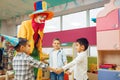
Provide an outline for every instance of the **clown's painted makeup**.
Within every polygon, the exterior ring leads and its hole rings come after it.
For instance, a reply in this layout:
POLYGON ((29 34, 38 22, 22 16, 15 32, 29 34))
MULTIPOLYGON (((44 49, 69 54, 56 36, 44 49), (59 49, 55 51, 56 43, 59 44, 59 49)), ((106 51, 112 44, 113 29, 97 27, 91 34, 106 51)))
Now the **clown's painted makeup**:
POLYGON ((47 17, 46 15, 42 15, 38 14, 37 16, 36 14, 35 20, 34 18, 35 22, 40 23, 44 23, 47 17))

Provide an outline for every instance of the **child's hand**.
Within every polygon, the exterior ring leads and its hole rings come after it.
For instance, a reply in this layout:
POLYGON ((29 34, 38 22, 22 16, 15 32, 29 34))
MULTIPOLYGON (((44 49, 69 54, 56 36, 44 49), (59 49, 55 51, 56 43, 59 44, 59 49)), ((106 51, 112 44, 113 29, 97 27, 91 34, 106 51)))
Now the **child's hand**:
POLYGON ((47 67, 47 70, 51 71, 50 70, 56 73, 57 74, 59 74, 64 71, 62 68, 59 68, 55 69, 57 68, 47 67))
POLYGON ((52 68, 52 71, 56 73, 57 75, 57 69, 56 68, 52 68))
POLYGON ((44 60, 42 60, 40 61, 46 64, 48 64, 48 61, 44 60))
POLYGON ((50 71, 51 69, 52 71, 52 68, 48 66, 46 69, 50 71))
POLYGON ((50 70, 56 73, 57 73, 56 69, 48 66, 47 69, 47 70, 51 71, 50 70))
POLYGON ((71 75, 73 73, 69 71, 64 72, 69 75, 71 75))
POLYGON ((57 74, 59 74, 64 71, 62 68, 57 68, 56 71, 57 74))

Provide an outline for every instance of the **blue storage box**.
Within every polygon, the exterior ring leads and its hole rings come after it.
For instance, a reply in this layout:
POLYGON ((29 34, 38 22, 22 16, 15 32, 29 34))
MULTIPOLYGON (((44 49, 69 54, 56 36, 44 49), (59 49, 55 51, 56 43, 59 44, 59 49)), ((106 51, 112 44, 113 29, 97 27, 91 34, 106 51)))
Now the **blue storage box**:
POLYGON ((98 72, 98 80, 120 80, 120 71, 112 70, 99 69, 98 72))

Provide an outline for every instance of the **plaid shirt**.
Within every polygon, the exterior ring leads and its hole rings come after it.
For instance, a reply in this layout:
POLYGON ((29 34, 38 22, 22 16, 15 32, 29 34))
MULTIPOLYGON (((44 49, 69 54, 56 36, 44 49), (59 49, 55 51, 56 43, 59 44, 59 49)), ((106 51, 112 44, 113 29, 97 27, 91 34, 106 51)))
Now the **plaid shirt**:
POLYGON ((44 68, 47 66, 43 63, 41 63, 41 62, 34 59, 30 56, 24 53, 18 53, 13 59, 13 68, 15 72, 15 76, 14 80, 35 80, 34 75, 33 67, 34 69, 34 67, 39 68, 44 68))

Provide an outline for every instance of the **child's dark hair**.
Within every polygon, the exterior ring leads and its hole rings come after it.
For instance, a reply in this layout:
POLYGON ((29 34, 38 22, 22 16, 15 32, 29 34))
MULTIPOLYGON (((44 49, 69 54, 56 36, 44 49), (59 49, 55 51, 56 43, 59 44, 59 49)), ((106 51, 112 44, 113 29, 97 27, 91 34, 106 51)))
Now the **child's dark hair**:
POLYGON ((19 50, 19 49, 21 45, 25 46, 27 42, 28 41, 24 38, 17 38, 19 39, 19 43, 14 47, 16 49, 14 50, 19 50))
POLYGON ((84 45, 85 49, 84 51, 87 50, 87 49, 89 45, 89 43, 87 39, 85 38, 80 38, 75 41, 77 42, 81 45, 84 45))

